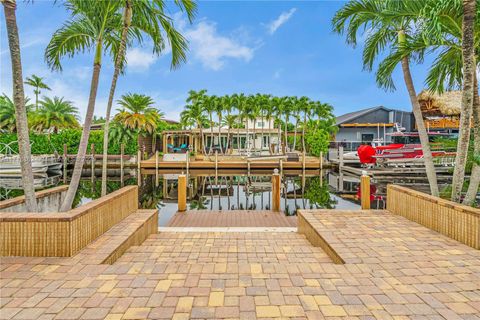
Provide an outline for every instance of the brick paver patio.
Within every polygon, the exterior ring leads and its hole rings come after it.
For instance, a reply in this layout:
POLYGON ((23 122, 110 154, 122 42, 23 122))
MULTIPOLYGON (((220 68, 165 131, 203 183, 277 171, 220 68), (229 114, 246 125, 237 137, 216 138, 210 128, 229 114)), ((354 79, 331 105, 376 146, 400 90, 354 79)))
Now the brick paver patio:
POLYGON ((304 212, 306 218, 345 260, 346 264, 334 264, 321 248, 313 247, 302 234, 288 232, 164 232, 151 236, 140 246, 130 248, 114 265, 101 265, 89 264, 88 258, 2 258, 0 288, 0 319, 161 319, 208 319, 217 318, 245 319, 268 318, 315 319, 480 319, 480 252, 400 217, 385 213, 347 212, 314 213, 304 212))

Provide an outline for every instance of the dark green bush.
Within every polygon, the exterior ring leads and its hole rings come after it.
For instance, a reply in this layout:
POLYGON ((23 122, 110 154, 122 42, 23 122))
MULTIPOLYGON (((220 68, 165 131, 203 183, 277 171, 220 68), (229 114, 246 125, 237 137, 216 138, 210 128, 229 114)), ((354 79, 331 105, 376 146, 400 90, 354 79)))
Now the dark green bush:
MULTIPOLYGON (((81 130, 74 129, 62 130, 57 134, 40 134, 30 133, 30 140, 32 147, 32 154, 53 154, 56 150, 59 154, 63 154, 63 146, 65 143, 69 154, 75 154, 77 153, 81 135, 81 130)), ((103 153, 103 130, 96 130, 90 132, 88 148, 88 153, 90 153, 90 146, 93 142, 95 146, 95 154, 103 153)), ((125 144, 125 154, 137 154, 137 139, 135 134, 135 139, 129 139, 125 144)), ((13 133, 0 133, 0 143, 8 143, 17 140, 17 135, 13 133)), ((120 144, 112 140, 109 144, 108 154, 120 154, 120 144)), ((16 143, 11 145, 12 149, 16 152, 18 152, 18 146, 16 143)))

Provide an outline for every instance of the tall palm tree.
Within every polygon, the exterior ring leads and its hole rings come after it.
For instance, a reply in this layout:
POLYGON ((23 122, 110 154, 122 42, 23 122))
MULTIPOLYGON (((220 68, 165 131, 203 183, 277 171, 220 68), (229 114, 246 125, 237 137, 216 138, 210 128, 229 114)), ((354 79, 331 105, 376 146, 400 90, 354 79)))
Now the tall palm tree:
MULTIPOLYGON (((299 125, 300 119, 301 119, 300 114, 302 110, 302 105, 304 102, 299 99, 297 99, 295 98, 292 109, 293 109, 292 114, 293 112, 293 117, 295 120, 294 136, 293 147, 293 151, 297 150, 296 149, 297 133, 297 129, 299 125)), ((306 97, 301 97, 304 98, 306 97)))
POLYGON ((210 144, 208 153, 210 154, 213 150, 214 133, 213 132, 214 125, 213 114, 215 111, 215 105, 217 97, 215 95, 211 96, 206 96, 202 99, 204 100, 203 105, 204 110, 207 112, 209 120, 210 132, 210 144))
POLYGON ((45 59, 52 70, 62 70, 61 59, 66 56, 70 57, 89 49, 94 49, 93 70, 90 88, 90 92, 83 129, 70 185, 64 200, 59 211, 66 211, 70 209, 80 180, 86 153, 91 123, 95 107, 96 98, 103 55, 107 52, 115 53, 118 49, 118 37, 122 24, 122 16, 118 13, 120 2, 111 0, 100 1, 92 0, 69 0, 64 4, 71 14, 71 18, 60 28, 54 33, 46 49, 45 59))
POLYGON ((221 127, 224 109, 223 97, 215 97, 213 101, 213 107, 218 119, 218 139, 219 143, 220 153, 223 153, 223 150, 221 138, 221 127))
POLYGON ((451 201, 460 202, 461 193, 464 182, 465 174, 465 168, 469 142, 470 142, 470 124, 473 106, 474 91, 474 73, 476 72, 475 61, 475 45, 474 47, 475 32, 476 0, 463 0, 462 44, 463 80, 463 88, 458 143, 452 182, 452 190, 451 201))
POLYGON ((51 131, 57 134, 59 130, 69 128, 81 128, 78 119, 78 109, 74 107, 72 102, 56 96, 54 98, 44 97, 42 101, 40 101, 40 107, 33 114, 31 122, 31 128, 38 132, 51 131))
POLYGON ((277 140, 278 138, 277 145, 277 152, 275 153, 279 154, 281 149, 282 144, 283 145, 282 141, 282 137, 281 130, 282 132, 281 123, 281 118, 283 111, 284 98, 275 97, 272 100, 272 109, 274 116, 274 121, 277 125, 277 140))
POLYGON ((259 103, 259 96, 257 95, 255 96, 250 96, 250 105, 249 118, 253 123, 253 147, 255 151, 256 149, 256 141, 257 137, 256 130, 257 119, 258 119, 261 113, 261 111, 259 103))
POLYGON ((302 134, 302 151, 304 152, 306 151, 305 138, 307 124, 310 117, 310 114, 313 108, 313 106, 315 102, 310 101, 307 97, 303 97, 300 99, 300 103, 299 108, 301 112, 303 112, 302 134))
POLYGON ((227 126, 227 135, 226 144, 225 148, 224 153, 226 153, 230 147, 230 140, 231 128, 235 125, 236 117, 231 115, 232 110, 233 106, 233 100, 231 96, 227 95, 226 95, 221 98, 221 102, 223 110, 226 114, 224 123, 220 123, 227 126))
POLYGON ((288 130, 289 118, 293 110, 294 102, 293 104, 294 101, 292 97, 283 97, 282 109, 285 120, 284 127, 284 141, 285 145, 284 152, 288 151, 289 147, 288 146, 288 130))
POLYGON ((38 98, 41 93, 40 89, 51 90, 51 88, 43 81, 43 77, 36 76, 34 73, 31 77, 27 77, 25 83, 26 84, 33 87, 34 88, 35 100, 35 106, 37 110, 39 102, 38 98))
POLYGON ((25 105, 25 97, 23 83, 21 56, 21 50, 17 24, 16 19, 16 0, 1 0, 2 5, 3 3, 9 48, 11 60, 13 85, 13 99, 15 106, 15 115, 19 149, 22 178, 22 182, 25 198, 25 202, 27 210, 33 212, 37 212, 37 206, 33 180, 33 172, 31 162, 31 153, 29 136, 27 118, 27 111, 25 105))
POLYGON ((189 103, 181 114, 181 119, 183 119, 183 122, 187 122, 192 121, 188 119, 193 119, 196 124, 196 127, 200 129, 201 143, 202 143, 203 153, 206 154, 206 147, 205 138, 203 133, 203 129, 207 120, 205 114, 205 110, 204 106, 206 98, 206 90, 203 89, 197 92, 193 90, 189 91, 189 95, 187 99, 187 103, 189 103))
POLYGON ((146 95, 134 93, 128 93, 122 96, 117 102, 121 108, 114 118, 118 122, 130 130, 136 131, 139 133, 146 133, 153 134, 161 119, 164 114, 154 107, 154 102, 152 98, 146 95))
MULTIPOLYGON (((0 98, 0 131, 17 132, 16 121, 16 112, 14 103, 7 95, 3 94, 0 98)), ((29 99, 25 97, 25 105, 27 113, 33 108, 29 103, 29 99)))
MULTIPOLYGON (((446 90, 458 89, 462 87, 464 79, 462 46, 461 46, 463 34, 462 30, 464 15, 462 0, 456 0, 447 2, 434 0, 428 0, 426 5, 430 10, 417 11, 415 6, 401 13, 421 17, 423 26, 408 45, 403 48, 406 54, 416 54, 423 56, 425 52, 438 54, 429 70, 426 80, 429 90, 442 93, 446 90)), ((480 108, 478 97, 479 91, 478 84, 473 84, 473 115, 474 153, 480 153, 480 148, 480 125, 480 108)), ((472 204, 478 191, 480 180, 480 165, 473 163, 469 186, 463 204, 472 204)), ((476 11, 474 36, 475 58, 477 67, 480 67, 480 4, 476 11)), ((464 147, 469 142, 465 140, 469 130, 463 130, 462 143, 457 145, 460 149, 456 160, 461 161, 466 158, 464 151, 468 148, 464 147)), ((477 82, 475 72, 472 79, 477 82)), ((466 119, 464 110, 460 114, 466 119)), ((455 169, 463 165, 456 164, 455 169)), ((461 180, 457 178, 456 183, 461 180)))
MULTIPOLYGON (((153 53, 158 55, 165 47, 164 40, 161 31, 163 30, 170 45, 172 54, 171 67, 174 68, 178 66, 186 60, 186 55, 187 43, 185 39, 174 27, 172 21, 165 12, 165 0, 146 1, 142 0, 124 0, 123 17, 123 25, 118 53, 115 59, 114 71, 111 83, 106 113, 104 128, 102 172, 102 182, 101 193, 103 197, 106 193, 107 166, 109 122, 117 81, 124 62, 128 36, 133 20, 133 25, 152 39, 153 47, 153 53)), ((196 4, 190 0, 182 0, 174 2, 182 9, 186 11, 188 17, 192 22, 196 9, 196 4)), ((140 43, 144 37, 139 37, 140 43)))
POLYGON ((268 149, 270 154, 272 153, 271 146, 271 130, 274 127, 270 128, 270 124, 274 116, 273 111, 273 98, 269 95, 265 95, 265 98, 263 106, 264 116, 265 121, 269 124, 268 137, 268 149))
POLYGON ((363 53, 363 63, 366 70, 371 71, 376 60, 383 51, 390 50, 389 55, 379 64, 377 74, 377 82, 380 87, 393 90, 395 87, 391 75, 397 65, 400 58, 405 83, 411 102, 422 147, 426 172, 430 187, 431 195, 439 196, 439 189, 428 137, 419 103, 416 94, 410 69, 410 56, 402 54, 401 48, 406 46, 415 28, 415 19, 401 15, 393 17, 391 13, 401 9, 407 2, 421 7, 422 1, 405 1, 387 0, 383 1, 371 0, 351 0, 337 12, 332 20, 334 31, 340 34, 346 33, 347 43, 355 46, 357 42, 357 33, 362 29, 366 38, 363 53))
POLYGON ((231 148, 230 140, 231 134, 231 128, 232 128, 236 125, 238 116, 233 114, 227 114, 224 119, 223 121, 223 125, 227 126, 228 130, 227 133, 227 140, 226 144, 225 153, 231 148))

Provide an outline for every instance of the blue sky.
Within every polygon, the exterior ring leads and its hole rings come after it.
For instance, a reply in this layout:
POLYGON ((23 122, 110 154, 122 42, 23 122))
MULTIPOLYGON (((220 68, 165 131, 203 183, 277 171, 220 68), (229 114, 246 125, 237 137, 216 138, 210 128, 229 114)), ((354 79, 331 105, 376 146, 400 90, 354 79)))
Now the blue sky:
MULTIPOLYGON (((344 38, 332 33, 330 21, 334 13, 345 2, 337 1, 298 2, 276 1, 257 1, 242 2, 220 1, 201 1, 196 21, 191 25, 172 7, 170 12, 177 24, 190 41, 189 61, 174 72, 170 70, 170 55, 167 51, 159 57, 152 56, 149 45, 131 47, 128 52, 128 70, 118 83, 116 97, 128 92, 144 93, 152 96, 167 118, 177 119, 189 90, 207 89, 209 93, 219 95, 237 93, 267 93, 280 96, 289 95, 304 96, 332 104, 337 115, 367 107, 382 105, 393 108, 410 110, 409 99, 398 67, 395 74, 396 92, 385 92, 376 86, 373 74, 362 71, 361 58, 361 47, 354 49, 345 44, 344 38)), ((63 59, 63 72, 51 72, 44 61, 43 54, 52 34, 70 16, 64 8, 49 1, 36 1, 30 5, 18 0, 17 16, 20 34, 24 78, 34 73, 44 77, 53 90, 46 94, 62 96, 74 102, 82 117, 85 112, 90 83, 92 54, 88 53, 63 59)), ((3 13, 0 17, 0 73, 1 77, 0 92, 11 95, 11 67, 3 13)), ((111 60, 107 58, 103 63, 95 115, 104 116, 113 67, 111 60)), ((412 66, 418 92, 422 89, 426 71, 424 66, 412 66)), ((27 95, 33 98, 32 89, 26 88, 27 95)))

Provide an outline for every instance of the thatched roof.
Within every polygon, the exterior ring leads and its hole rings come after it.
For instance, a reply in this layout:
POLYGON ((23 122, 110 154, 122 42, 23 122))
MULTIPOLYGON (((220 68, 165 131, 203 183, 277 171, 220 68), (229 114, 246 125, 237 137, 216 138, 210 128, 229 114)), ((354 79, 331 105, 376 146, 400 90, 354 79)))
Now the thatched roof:
POLYGON ((434 115, 455 116, 460 114, 461 108, 462 95, 462 91, 447 91, 440 95, 427 90, 423 90, 417 97, 419 101, 423 115, 434 115))

